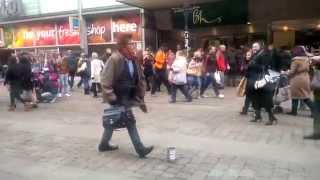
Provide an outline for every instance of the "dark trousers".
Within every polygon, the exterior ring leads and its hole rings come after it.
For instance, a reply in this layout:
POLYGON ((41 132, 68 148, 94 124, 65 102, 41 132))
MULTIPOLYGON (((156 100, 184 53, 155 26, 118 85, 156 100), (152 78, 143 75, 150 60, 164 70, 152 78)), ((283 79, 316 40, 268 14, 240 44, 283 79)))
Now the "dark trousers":
POLYGON ((320 134, 320 102, 319 100, 315 100, 314 103, 314 111, 313 116, 314 120, 313 124, 314 122, 314 133, 316 134, 320 134))
POLYGON ((152 86, 153 79, 153 75, 147 74, 145 74, 146 85, 147 87, 147 91, 150 91, 152 86))
MULTIPOLYGON (((126 128, 127 128, 128 132, 135 149, 138 154, 145 148, 141 141, 136 125, 135 120, 131 120, 133 121, 129 121, 129 122, 126 128)), ((104 128, 103 137, 102 135, 101 145, 104 146, 108 146, 112 137, 113 133, 113 128, 110 126, 108 126, 104 128)), ((131 110, 131 112, 132 118, 135 118, 131 110)))
POLYGON ((242 112, 247 113, 251 103, 251 101, 249 97, 245 96, 245 99, 243 108, 242 112))
POLYGON ((72 89, 74 85, 75 72, 71 71, 72 72, 69 72, 68 82, 70 89, 72 89))
POLYGON ((157 90, 159 86, 162 82, 166 87, 168 92, 170 95, 170 85, 168 81, 166 70, 155 70, 154 76, 153 79, 153 83, 152 87, 151 94, 155 94, 155 93, 157 90))
POLYGON ((310 101, 312 100, 308 98, 306 99, 301 100, 297 99, 292 99, 292 108, 291 112, 295 114, 297 114, 298 110, 299 101, 303 101, 310 109, 312 113, 313 113, 315 109, 312 101, 310 101))
POLYGON ((22 91, 22 89, 18 86, 10 86, 10 105, 12 106, 16 106, 15 99, 19 100, 20 102, 24 103, 24 101, 21 97, 20 95, 22 91))
POLYGON ((95 98, 96 96, 97 98, 98 92, 98 90, 99 92, 101 88, 101 84, 99 83, 92 83, 92 90, 95 98))
POLYGON ((216 81, 214 77, 214 73, 210 73, 208 74, 203 77, 203 81, 201 89, 200 95, 203 95, 204 93, 211 83, 212 83, 213 89, 216 96, 218 96, 220 94, 219 90, 219 86, 220 86, 216 81))
POLYGON ((171 97, 173 102, 177 101, 176 100, 176 94, 178 89, 182 92, 186 99, 190 101, 192 100, 192 98, 188 91, 187 85, 178 85, 172 84, 171 97))

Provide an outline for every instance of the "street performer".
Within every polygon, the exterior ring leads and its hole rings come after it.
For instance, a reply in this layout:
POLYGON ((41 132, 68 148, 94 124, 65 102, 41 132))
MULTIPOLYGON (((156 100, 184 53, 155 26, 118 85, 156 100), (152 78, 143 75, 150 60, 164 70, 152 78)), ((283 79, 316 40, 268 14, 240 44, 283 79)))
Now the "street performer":
MULTIPOLYGON (((131 108, 136 106, 140 108, 143 112, 147 113, 147 108, 144 101, 145 89, 145 84, 142 70, 135 55, 132 45, 130 43, 131 39, 131 35, 125 34, 118 38, 118 50, 112 53, 112 54, 108 60, 106 65, 101 74, 101 81, 103 97, 104 102, 109 103, 113 108, 118 107, 118 109, 125 109, 125 113, 121 115, 121 123, 126 125, 122 126, 127 129, 135 149, 140 158, 144 158, 153 150, 153 146, 145 147, 141 141, 139 135, 136 125, 136 121, 131 108)), ((98 148, 99 152, 117 150, 118 146, 111 145, 110 142, 114 128, 113 124, 113 119, 107 117, 108 122, 104 124, 104 131, 101 142, 98 148)))

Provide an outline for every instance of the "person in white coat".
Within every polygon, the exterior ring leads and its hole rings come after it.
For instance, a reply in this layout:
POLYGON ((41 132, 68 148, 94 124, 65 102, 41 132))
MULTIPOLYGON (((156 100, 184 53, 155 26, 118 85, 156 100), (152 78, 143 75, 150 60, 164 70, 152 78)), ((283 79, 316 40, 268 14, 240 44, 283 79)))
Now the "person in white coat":
POLYGON ((98 90, 96 89, 101 89, 101 83, 100 85, 101 79, 101 73, 104 67, 104 65, 103 61, 98 58, 98 54, 95 52, 92 53, 91 70, 91 74, 92 86, 92 90, 94 94, 94 97, 98 97, 98 90))
POLYGON ((176 58, 173 63, 170 70, 169 80, 172 84, 171 100, 170 103, 175 103, 176 101, 176 97, 177 89, 179 89, 183 94, 189 103, 190 102, 192 101, 192 98, 188 91, 187 84, 187 60, 185 55, 183 51, 179 51, 175 54, 177 54, 176 58))

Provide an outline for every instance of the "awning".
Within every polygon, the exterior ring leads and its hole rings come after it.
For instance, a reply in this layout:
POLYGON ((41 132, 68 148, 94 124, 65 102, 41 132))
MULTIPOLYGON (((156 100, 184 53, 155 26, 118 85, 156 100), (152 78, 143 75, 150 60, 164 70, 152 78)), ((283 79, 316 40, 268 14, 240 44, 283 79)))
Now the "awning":
POLYGON ((118 2, 126 4, 132 6, 138 7, 143 9, 152 10, 164 9, 173 8, 177 8, 185 6, 200 4, 205 3, 221 1, 222 0, 117 0, 118 2))

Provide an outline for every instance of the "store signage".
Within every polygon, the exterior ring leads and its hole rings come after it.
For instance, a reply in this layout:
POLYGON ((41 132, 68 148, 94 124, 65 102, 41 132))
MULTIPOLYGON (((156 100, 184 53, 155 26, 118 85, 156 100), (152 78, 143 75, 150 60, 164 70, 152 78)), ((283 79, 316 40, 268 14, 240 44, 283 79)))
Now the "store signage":
MULTIPOLYGON (((248 21, 248 0, 222 0, 224 1, 219 1, 211 3, 197 5, 197 8, 193 9, 189 14, 188 19, 188 24, 189 28, 212 27, 212 26, 223 25, 246 24, 248 21)), ((175 28, 182 29, 185 27, 184 12, 173 12, 174 14, 173 18, 175 28)))
MULTIPOLYGON (((25 24, 13 27, 10 35, 8 32, 8 36, 13 38, 12 48, 33 47, 49 46, 70 45, 80 45, 80 30, 75 30, 70 27, 69 20, 64 22, 54 23, 35 23, 25 24)), ((124 16, 112 18, 114 19, 112 21, 110 17, 104 17, 88 20, 87 21, 87 32, 88 44, 101 44, 112 43, 116 42, 119 35, 123 33, 127 33, 132 34, 132 39, 135 41, 141 41, 140 28, 139 30, 140 22, 140 15, 134 16, 124 16)))
POLYGON ((119 36, 120 35, 125 33, 126 34, 131 34, 132 36, 132 40, 135 41, 139 41, 141 40, 141 36, 139 28, 140 24, 140 17, 138 14, 133 16, 125 15, 127 16, 121 15, 123 16, 117 16, 113 18, 112 27, 112 32, 114 39, 116 42, 119 36))
POLYGON ((80 44, 80 33, 79 31, 75 31, 71 29, 70 28, 69 23, 66 22, 66 23, 57 24, 57 28, 58 44, 61 45, 69 45, 80 44))
POLYGON ((135 32, 137 31, 137 27, 138 27, 136 23, 117 23, 113 22, 112 24, 113 32, 120 32, 124 33, 131 32, 135 32))
POLYGON ((4 47, 5 46, 4 33, 4 32, 3 28, 0 28, 0 47, 4 47))
POLYGON ((103 43, 107 43, 111 42, 111 19, 108 17, 102 17, 104 18, 100 18, 89 21, 87 21, 87 29, 88 43, 91 44, 103 43))
POLYGON ((0 17, 5 17, 18 16, 22 15, 23 12, 22 7, 22 0, 0 0, 0 17))

